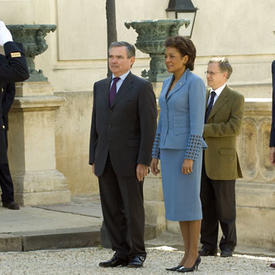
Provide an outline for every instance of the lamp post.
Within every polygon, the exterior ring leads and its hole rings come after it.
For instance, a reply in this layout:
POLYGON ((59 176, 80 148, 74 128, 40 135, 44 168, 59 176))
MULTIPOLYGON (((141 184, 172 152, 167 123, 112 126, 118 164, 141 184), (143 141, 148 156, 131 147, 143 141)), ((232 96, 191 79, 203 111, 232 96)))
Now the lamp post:
POLYGON ((168 19, 185 19, 190 21, 190 22, 189 26, 185 29, 184 28, 183 36, 190 38, 191 38, 195 21, 197 9, 193 4, 191 0, 169 0, 168 8, 166 10, 168 19))

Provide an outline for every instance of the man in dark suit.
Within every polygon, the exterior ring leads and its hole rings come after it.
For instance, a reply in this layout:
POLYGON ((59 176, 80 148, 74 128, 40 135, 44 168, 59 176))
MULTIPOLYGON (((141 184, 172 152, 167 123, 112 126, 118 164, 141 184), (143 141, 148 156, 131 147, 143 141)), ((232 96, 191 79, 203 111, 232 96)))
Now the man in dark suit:
POLYGON ((111 244, 115 254, 110 260, 100 263, 100 267, 113 267, 121 265, 131 267, 141 267, 146 257, 144 242, 144 221, 143 190, 143 181, 148 172, 148 168, 150 164, 152 147, 155 133, 157 112, 154 92, 150 83, 132 74, 130 70, 135 60, 135 47, 126 42, 113 42, 109 49, 109 68, 114 76, 94 83, 94 97, 90 143, 90 152, 89 161, 96 176, 98 176, 101 201, 105 225, 110 235, 111 244))
POLYGON ((227 86, 227 82, 232 72, 232 67, 226 58, 213 58, 208 62, 207 77, 208 86, 212 89, 207 91, 205 123, 203 135, 208 147, 204 153, 201 184, 201 196, 203 215, 201 230, 201 237, 202 249, 199 251, 201 256, 217 255, 217 247, 218 229, 220 224, 223 234, 219 244, 221 251, 221 257, 231 257, 237 242, 236 231, 236 223, 235 179, 243 176, 242 175, 236 148, 236 141, 241 129, 241 123, 244 111, 244 97, 240 94, 227 86))
POLYGON ((3 207, 15 210, 19 209, 18 205, 14 200, 14 196, 13 185, 8 165, 7 150, 7 140, 8 118, 8 113, 13 101, 15 93, 15 89, 14 82, 19 81, 23 81, 29 77, 29 75, 26 62, 21 45, 17 43, 13 42, 12 36, 10 32, 5 26, 4 22, 0 21, 0 46, 4 46, 5 56, 0 54, 0 126, 0 183, 2 191, 2 201, 3 207))
MULTIPOLYGON (((272 98, 272 121, 270 135, 270 160, 273 165, 275 165, 275 59, 272 63, 272 85, 273 89, 272 98)), ((275 263, 271 263, 270 267, 271 267, 275 268, 275 263)))

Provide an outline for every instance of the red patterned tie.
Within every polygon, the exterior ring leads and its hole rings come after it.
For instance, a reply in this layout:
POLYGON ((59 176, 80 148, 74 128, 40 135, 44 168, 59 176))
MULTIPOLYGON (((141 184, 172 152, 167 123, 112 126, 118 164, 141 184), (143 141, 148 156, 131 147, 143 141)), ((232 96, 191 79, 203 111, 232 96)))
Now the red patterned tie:
POLYGON ((111 107, 114 101, 116 94, 117 88, 116 90, 116 86, 117 82, 121 79, 119 77, 115 77, 114 79, 113 77, 113 80, 110 91, 109 96, 109 101, 110 107, 111 107))

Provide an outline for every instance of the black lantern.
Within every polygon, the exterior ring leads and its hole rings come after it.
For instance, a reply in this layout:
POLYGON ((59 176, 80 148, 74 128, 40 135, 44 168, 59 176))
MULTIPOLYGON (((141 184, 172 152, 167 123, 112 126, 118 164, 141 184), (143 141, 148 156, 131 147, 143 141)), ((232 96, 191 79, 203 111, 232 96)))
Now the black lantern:
POLYGON ((183 35, 189 38, 191 38, 196 15, 197 9, 193 4, 191 0, 169 0, 168 8, 166 9, 168 18, 171 19, 185 19, 190 20, 190 23, 188 27, 184 30, 183 35))

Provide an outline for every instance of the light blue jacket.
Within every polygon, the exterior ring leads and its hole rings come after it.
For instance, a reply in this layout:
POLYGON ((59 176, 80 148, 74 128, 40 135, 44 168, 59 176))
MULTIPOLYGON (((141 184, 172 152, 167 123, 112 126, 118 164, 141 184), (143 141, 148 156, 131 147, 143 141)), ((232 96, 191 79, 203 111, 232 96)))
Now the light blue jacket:
POLYGON ((185 158, 196 160, 202 148, 206 148, 207 146, 202 137, 204 124, 205 106, 206 88, 201 78, 194 74, 189 70, 188 68, 169 93, 166 99, 166 95, 173 80, 173 75, 165 80, 164 80, 159 100, 159 105, 160 109, 159 120, 153 147, 152 158, 159 158, 160 149, 173 149, 186 150, 185 158))

